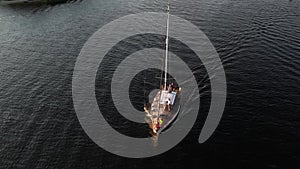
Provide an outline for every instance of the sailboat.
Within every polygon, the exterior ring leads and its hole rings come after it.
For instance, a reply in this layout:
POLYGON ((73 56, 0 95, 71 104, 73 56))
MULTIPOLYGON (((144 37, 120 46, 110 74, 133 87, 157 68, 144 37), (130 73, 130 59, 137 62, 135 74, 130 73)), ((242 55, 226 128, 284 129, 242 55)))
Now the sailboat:
POLYGON ((181 107, 179 103, 180 97, 181 88, 168 80, 168 72, 169 50, 169 38, 170 8, 170 4, 168 0, 167 13, 166 35, 165 44, 164 64, 164 75, 165 76, 161 75, 161 84, 160 89, 155 96, 151 104, 150 110, 146 107, 143 108, 147 114, 146 118, 150 120, 149 126, 153 132, 154 135, 158 135, 163 132, 167 130, 174 122, 178 116, 181 107))

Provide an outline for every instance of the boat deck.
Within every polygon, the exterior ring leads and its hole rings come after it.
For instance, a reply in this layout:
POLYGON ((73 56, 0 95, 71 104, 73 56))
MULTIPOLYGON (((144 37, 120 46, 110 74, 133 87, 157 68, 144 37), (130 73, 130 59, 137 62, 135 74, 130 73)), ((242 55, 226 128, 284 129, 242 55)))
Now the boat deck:
POLYGON ((175 103, 179 100, 178 92, 172 92, 167 94, 169 95, 166 95, 166 91, 162 91, 160 90, 156 95, 153 100, 150 111, 146 113, 148 113, 148 118, 149 116, 151 120, 149 125, 151 129, 152 129, 154 133, 159 133, 161 132, 169 126, 174 120, 178 114, 179 113, 180 105, 175 103), (171 111, 169 111, 167 106, 165 102, 165 104, 162 104, 166 98, 170 98, 171 96, 172 101, 170 102, 171 106, 171 111), (155 126, 158 122, 160 124, 158 130, 155 126), (160 93, 163 92, 162 94, 160 93))

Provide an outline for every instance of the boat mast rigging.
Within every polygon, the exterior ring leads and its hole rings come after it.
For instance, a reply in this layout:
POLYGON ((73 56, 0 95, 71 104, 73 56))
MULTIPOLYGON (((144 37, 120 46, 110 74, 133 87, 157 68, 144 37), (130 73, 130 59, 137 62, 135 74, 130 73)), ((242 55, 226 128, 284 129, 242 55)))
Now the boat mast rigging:
POLYGON ((165 58, 165 64, 164 73, 165 71, 164 80, 164 86, 167 91, 167 79, 168 63, 168 58, 169 42, 169 26, 170 10, 170 4, 169 0, 168 0, 167 15, 167 24, 166 37, 165 58))

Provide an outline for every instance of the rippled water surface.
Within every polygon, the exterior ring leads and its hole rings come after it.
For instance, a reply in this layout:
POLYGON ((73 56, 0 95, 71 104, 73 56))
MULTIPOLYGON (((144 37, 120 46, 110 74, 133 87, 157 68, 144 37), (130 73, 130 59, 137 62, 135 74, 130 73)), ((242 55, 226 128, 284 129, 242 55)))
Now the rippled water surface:
MULTIPOLYGON (((192 22, 207 35, 220 55, 226 74, 228 91, 226 106, 222 119, 217 129, 210 139, 202 144, 198 144, 198 137, 207 115, 210 104, 210 82, 202 63, 190 63, 198 82, 201 97, 200 109, 197 121, 189 135, 173 149, 156 157, 141 159, 128 159, 111 154, 96 145, 85 133, 78 120, 73 106, 72 93, 72 76, 76 59, 83 45, 92 34, 107 23, 125 15, 148 11, 164 12, 165 4, 160 0, 123 0, 84 0, 55 5, 26 5, 0 6, 0 155, 0 168, 105 168, 109 169, 122 168, 192 168, 282 168, 300 168, 299 151, 300 125, 300 2, 296 0, 182 0, 171 0, 171 13, 192 22)), ((136 48, 143 48, 141 41, 163 47, 163 37, 136 36, 128 40, 109 54, 115 59, 136 48)), ((174 39, 169 47, 187 57, 192 54, 174 39)), ((138 109, 142 109, 143 98, 132 99, 133 105, 138 109)), ((135 135, 142 134, 125 127, 119 126, 123 132, 135 135)), ((107 62, 107 73, 111 75, 114 62, 107 62)), ((114 125, 122 124, 127 125, 126 121, 114 121, 114 125)), ((136 93, 144 86, 136 86, 136 93)))

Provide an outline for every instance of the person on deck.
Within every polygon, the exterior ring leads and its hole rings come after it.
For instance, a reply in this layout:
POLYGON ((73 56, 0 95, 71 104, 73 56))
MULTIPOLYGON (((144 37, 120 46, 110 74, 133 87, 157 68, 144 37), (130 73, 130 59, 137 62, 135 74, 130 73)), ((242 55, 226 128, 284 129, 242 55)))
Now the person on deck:
POLYGON ((159 118, 159 124, 162 125, 163 123, 163 119, 161 118, 159 118))
POLYGON ((171 93, 173 90, 174 85, 175 84, 171 83, 168 88, 168 92, 171 93))
POLYGON ((155 124, 153 129, 154 133, 158 133, 156 132, 160 129, 160 125, 158 121, 155 123, 155 124))
POLYGON ((160 89, 160 90, 164 90, 165 89, 163 84, 162 86, 161 84, 160 89))

